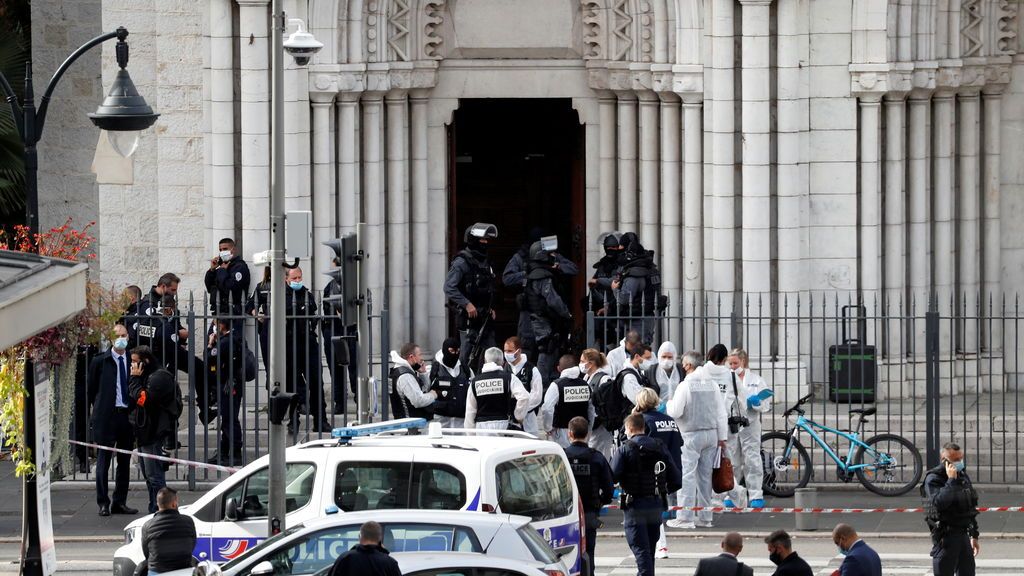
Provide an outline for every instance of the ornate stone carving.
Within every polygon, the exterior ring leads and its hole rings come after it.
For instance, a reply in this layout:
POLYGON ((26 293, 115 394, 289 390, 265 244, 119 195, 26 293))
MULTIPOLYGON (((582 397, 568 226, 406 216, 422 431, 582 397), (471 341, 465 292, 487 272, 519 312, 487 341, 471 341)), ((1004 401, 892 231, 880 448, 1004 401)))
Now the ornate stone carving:
POLYGON ((650 0, 640 0, 639 5, 639 29, 638 33, 639 37, 640 56, 639 61, 647 63, 652 62, 653 42, 653 10, 650 0))
POLYGON ((594 59, 605 59, 604 48, 601 35, 605 27, 601 21, 604 11, 601 0, 581 0, 581 11, 584 30, 583 34, 584 54, 583 56, 585 60, 594 59))
POLYGON ((999 0, 997 9, 998 15, 997 21, 996 44, 996 52, 1000 54, 1015 54, 1017 51, 1017 27, 1018 7, 1017 3, 1009 0, 999 0))
POLYGON ((394 52, 397 60, 402 61, 409 61, 409 24, 410 0, 391 0, 390 4, 391 12, 387 20, 394 30, 394 33, 388 38, 388 44, 394 52))
POLYGON ((613 32, 616 40, 611 60, 626 60, 632 46, 632 38, 630 35, 630 30, 633 20, 628 10, 629 0, 614 0, 613 14, 614 18, 613 32))
POLYGON ((443 19, 443 12, 446 0, 427 0, 425 3, 425 20, 423 28, 423 46, 424 54, 427 59, 440 60, 443 58, 440 49, 443 39, 440 34, 440 30, 443 19))
POLYGON ((377 43, 378 33, 377 29, 378 23, 378 17, 377 13, 379 0, 371 0, 367 5, 366 27, 365 25, 367 44, 366 48, 367 52, 367 61, 376 63, 379 59, 377 48, 377 43))
POLYGON ((982 23, 983 19, 982 15, 981 0, 963 0, 961 7, 961 57, 971 57, 980 55, 982 47, 982 23))

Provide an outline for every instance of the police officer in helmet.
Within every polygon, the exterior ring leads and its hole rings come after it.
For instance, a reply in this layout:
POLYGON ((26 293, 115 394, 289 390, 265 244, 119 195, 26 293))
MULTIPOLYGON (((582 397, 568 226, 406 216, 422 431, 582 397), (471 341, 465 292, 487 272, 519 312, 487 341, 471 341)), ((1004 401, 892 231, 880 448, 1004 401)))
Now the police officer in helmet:
POLYGON ((595 271, 592 277, 588 282, 589 292, 587 307, 595 313, 594 338, 598 348, 603 349, 605 343, 617 342, 620 338, 617 328, 613 322, 607 322, 604 317, 609 316, 614 316, 616 311, 610 307, 615 304, 615 296, 612 287, 612 283, 616 276, 621 265, 620 258, 623 248, 619 243, 620 232, 614 231, 601 234, 598 241, 606 254, 593 265, 595 271))
POLYGON ((619 483, 622 491, 620 502, 625 518, 624 524, 626 539, 635 557, 639 576, 653 576, 655 547, 659 538, 662 514, 667 510, 667 495, 681 488, 681 473, 668 449, 662 441, 645 434, 645 420, 643 415, 634 413, 625 418, 625 429, 628 439, 620 447, 613 460, 612 470, 614 479, 619 483))
POLYGON ((494 335, 492 323, 495 317, 493 306, 495 286, 495 276, 489 261, 487 252, 489 244, 497 238, 497 229, 493 224, 477 223, 467 228, 464 234, 465 247, 456 255, 445 278, 444 291, 449 306, 454 308, 461 342, 460 359, 463 365, 471 369, 478 368, 469 364, 469 358, 475 348, 482 350, 494 346, 494 335))
POLYGON ((577 415, 568 421, 568 435, 571 443, 564 449, 570 465, 584 509, 586 528, 586 550, 588 559, 582 576, 593 576, 597 535, 597 530, 600 524, 599 515, 602 506, 611 503, 614 489, 611 468, 602 453, 588 446, 589 425, 587 419, 577 415))
POLYGON ((546 237, 536 242, 531 246, 527 268, 525 296, 527 309, 530 313, 531 326, 538 350, 538 368, 545 383, 552 381, 556 359, 560 351, 561 341, 568 331, 572 317, 571 313, 556 289, 554 283, 554 276, 558 266, 552 255, 557 246, 557 237, 546 237))
POLYGON ((933 545, 931 552, 934 576, 975 576, 975 558, 980 550, 977 516, 978 496, 965 469, 964 452, 958 444, 950 442, 944 445, 940 454, 942 464, 927 471, 921 489, 926 508, 926 521, 930 529, 933 545))

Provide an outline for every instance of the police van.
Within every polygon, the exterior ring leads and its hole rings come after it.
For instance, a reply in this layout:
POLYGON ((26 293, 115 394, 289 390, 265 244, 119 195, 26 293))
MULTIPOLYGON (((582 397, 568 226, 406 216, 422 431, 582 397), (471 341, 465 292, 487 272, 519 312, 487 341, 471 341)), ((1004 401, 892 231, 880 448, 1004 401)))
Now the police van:
MULTIPOLYGON (((460 510, 525 515, 575 575, 582 572, 585 528, 584 514, 566 456, 559 445, 516 431, 445 429, 421 419, 410 418, 387 422, 334 429, 331 439, 317 440, 287 448, 285 481, 287 526, 332 514, 381 509, 460 510)), ((230 476, 190 505, 180 507, 180 512, 194 518, 198 539, 193 555, 198 560, 231 561, 267 537, 269 456, 264 456, 230 476)), ((115 552, 114 576, 130 576, 143 557, 139 535, 149 516, 133 521, 125 527, 125 544, 115 552)))

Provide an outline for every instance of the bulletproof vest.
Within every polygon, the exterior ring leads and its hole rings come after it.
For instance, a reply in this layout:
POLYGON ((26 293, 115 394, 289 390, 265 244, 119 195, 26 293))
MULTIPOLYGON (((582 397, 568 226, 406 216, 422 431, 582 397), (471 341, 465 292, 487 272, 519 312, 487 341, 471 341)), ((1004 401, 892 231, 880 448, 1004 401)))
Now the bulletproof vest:
POLYGON ((933 534, 941 534, 951 529, 967 529, 972 525, 977 514, 978 495, 966 473, 961 472, 962 482, 954 486, 955 491, 952 506, 943 511, 939 511, 935 506, 933 498, 927 492, 927 485, 932 475, 939 475, 946 483, 946 473, 944 465, 940 465, 926 472, 920 490, 921 495, 924 501, 926 523, 933 534))
POLYGON ((655 438, 651 438, 652 443, 645 446, 633 440, 629 440, 625 443, 628 449, 635 457, 626 463, 625 472, 620 483, 623 492, 634 497, 646 497, 661 496, 667 493, 666 480, 664 470, 668 465, 661 450, 662 442, 655 438), (658 472, 659 467, 662 471, 658 472))
POLYGON ((558 387, 559 398, 554 410, 552 425, 556 428, 567 428, 570 420, 577 416, 589 419, 588 417, 591 394, 590 386, 581 378, 560 378, 552 384, 558 387))
POLYGON ((550 270, 537 269, 530 272, 527 277, 527 284, 525 293, 526 303, 526 308, 529 312, 543 316, 548 312, 548 307, 547 302, 542 293, 540 284, 543 280, 551 278, 553 276, 550 270))
POLYGON ((565 451, 585 511, 592 511, 601 509, 600 491, 596 472, 593 468, 594 453, 597 451, 585 445, 571 445, 566 447, 565 451))
POLYGON ((459 291, 478 308, 490 308, 494 288, 495 276, 487 260, 480 262, 472 252, 464 248, 455 258, 462 258, 467 265, 467 271, 463 275, 459 287, 459 291))
MULTIPOLYGON (((522 366, 520 370, 517 373, 507 362, 505 365, 505 370, 512 374, 516 375, 522 383, 527 392, 532 392, 532 378, 535 366, 531 362, 527 360, 522 366)), ((514 407, 515 401, 510 394, 510 402, 512 405, 510 408, 510 413, 514 407)), ((537 415, 540 409, 540 405, 530 411, 537 415)))
POLYGON ((500 420, 511 420, 511 392, 510 387, 511 373, 503 369, 481 373, 473 378, 471 389, 477 403, 476 422, 500 420))
POLYGON ((407 374, 416 377, 416 372, 409 367, 405 366, 397 366, 392 368, 389 374, 391 384, 389 393, 392 415, 395 419, 402 418, 424 418, 430 420, 432 417, 431 411, 426 408, 417 408, 406 398, 400 394, 398 387, 398 381, 401 376, 407 374))
POLYGON ((430 377, 431 389, 438 394, 438 403, 433 413, 442 416, 460 418, 464 417, 467 389, 469 382, 465 368, 461 368, 458 376, 453 377, 447 368, 439 362, 434 362, 431 367, 430 377))

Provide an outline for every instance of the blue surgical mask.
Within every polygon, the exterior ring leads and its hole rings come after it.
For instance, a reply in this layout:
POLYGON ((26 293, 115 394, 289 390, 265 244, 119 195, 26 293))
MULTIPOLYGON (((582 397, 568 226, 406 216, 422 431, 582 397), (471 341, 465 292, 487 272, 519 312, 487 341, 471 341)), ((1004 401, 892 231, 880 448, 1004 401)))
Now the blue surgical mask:
POLYGON ((965 461, 963 460, 959 460, 961 461, 954 462, 954 467, 957 472, 962 472, 965 468, 965 461))
POLYGON ((844 556, 848 555, 849 551, 849 550, 843 548, 841 544, 837 546, 839 554, 843 555, 844 556))
POLYGON ((119 350, 126 350, 128 343, 128 339, 125 337, 119 337, 114 340, 113 344, 113 348, 119 350))
POLYGON ((304 287, 303 286, 302 282, 297 282, 291 281, 293 282, 289 282, 289 287, 294 290, 299 290, 304 287))

